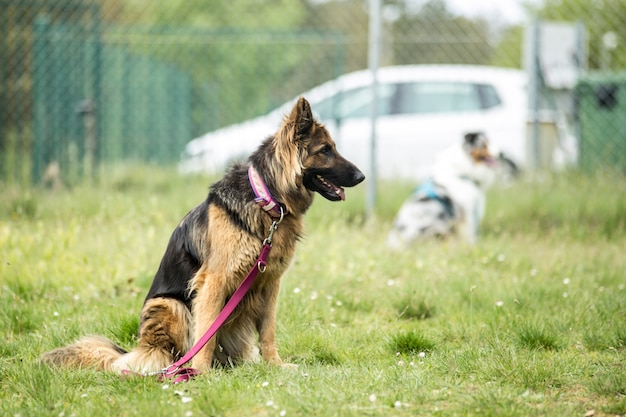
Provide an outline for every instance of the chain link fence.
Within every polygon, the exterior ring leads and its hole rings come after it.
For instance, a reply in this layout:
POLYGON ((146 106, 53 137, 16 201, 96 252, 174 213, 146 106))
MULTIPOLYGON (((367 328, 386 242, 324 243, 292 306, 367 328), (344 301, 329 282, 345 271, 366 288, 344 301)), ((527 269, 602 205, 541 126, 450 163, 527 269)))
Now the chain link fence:
MULTIPOLYGON (((57 180, 70 185, 119 163, 176 164, 187 142, 204 133, 263 114, 307 90, 344 73, 367 68, 369 7, 366 0, 328 0, 198 1, 139 2, 130 0, 0 0, 0 181, 15 184, 39 184, 57 180)), ((626 3, 620 0, 587 1, 575 0, 525 2, 525 17, 504 20, 497 12, 464 14, 445 1, 386 0, 382 6, 381 66, 413 64, 468 64, 525 69, 530 75, 529 94, 536 94, 538 107, 529 111, 529 137, 537 158, 531 168, 551 168, 550 146, 544 144, 561 140, 564 132, 571 132, 575 139, 577 168, 593 170, 605 167, 622 174, 626 160, 626 17, 626 3), (529 41, 528 34, 533 22, 568 22, 582 29, 575 62, 578 71, 572 83, 554 86, 544 80, 547 63, 540 60, 541 38, 529 41)))

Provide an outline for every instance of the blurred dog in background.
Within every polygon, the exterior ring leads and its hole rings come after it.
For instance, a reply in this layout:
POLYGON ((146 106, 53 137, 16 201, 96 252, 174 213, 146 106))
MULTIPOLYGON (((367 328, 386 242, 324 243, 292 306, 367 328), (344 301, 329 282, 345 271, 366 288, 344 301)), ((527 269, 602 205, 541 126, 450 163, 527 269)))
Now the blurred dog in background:
POLYGON ((422 183, 400 208, 388 237, 389 247, 402 248, 419 239, 437 237, 444 238, 455 234, 472 245, 477 241, 479 224, 484 216, 486 200, 485 193, 495 180, 497 163, 489 148, 488 140, 484 134, 476 132, 466 134, 461 143, 446 150, 439 155, 434 165, 432 175, 426 182, 422 183))

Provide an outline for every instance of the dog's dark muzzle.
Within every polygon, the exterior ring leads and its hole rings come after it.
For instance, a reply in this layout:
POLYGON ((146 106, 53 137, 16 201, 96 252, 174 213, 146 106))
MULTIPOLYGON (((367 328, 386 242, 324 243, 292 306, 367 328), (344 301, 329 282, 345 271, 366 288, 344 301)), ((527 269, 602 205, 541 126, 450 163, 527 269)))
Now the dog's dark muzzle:
POLYGON ((307 189, 317 192, 330 201, 341 201, 345 200, 345 195, 343 187, 353 187, 360 183, 365 179, 365 175, 354 165, 346 161, 346 166, 341 171, 333 170, 312 170, 306 173, 304 179, 304 184, 307 189))

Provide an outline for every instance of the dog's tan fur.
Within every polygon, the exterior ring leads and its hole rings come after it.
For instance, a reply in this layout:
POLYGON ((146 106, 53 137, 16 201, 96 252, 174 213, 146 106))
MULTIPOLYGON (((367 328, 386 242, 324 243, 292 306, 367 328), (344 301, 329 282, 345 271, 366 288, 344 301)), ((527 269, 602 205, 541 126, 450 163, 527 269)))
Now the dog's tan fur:
MULTIPOLYGON (((42 357, 45 362, 61 366, 94 366, 100 369, 119 372, 125 370, 148 372, 161 370, 182 356, 203 335, 254 264, 273 219, 254 202, 254 195, 247 181, 247 165, 237 164, 212 187, 207 200, 191 211, 181 222, 173 234, 141 313, 138 347, 127 353, 111 341, 101 337, 85 337, 68 346, 45 353, 42 357)), ((275 341, 277 303, 281 277, 290 264, 295 252, 296 244, 303 233, 303 216, 313 201, 314 191, 332 200, 343 199, 342 186, 354 186, 364 179, 363 173, 337 153, 334 142, 324 127, 314 120, 308 102, 301 97, 276 134, 264 141, 248 162, 258 170, 276 200, 283 205, 287 213, 275 232, 266 271, 258 276, 253 286, 229 319, 212 339, 193 360, 192 366, 205 371, 215 363, 226 364, 257 360, 259 353, 268 364, 283 365, 275 341)))

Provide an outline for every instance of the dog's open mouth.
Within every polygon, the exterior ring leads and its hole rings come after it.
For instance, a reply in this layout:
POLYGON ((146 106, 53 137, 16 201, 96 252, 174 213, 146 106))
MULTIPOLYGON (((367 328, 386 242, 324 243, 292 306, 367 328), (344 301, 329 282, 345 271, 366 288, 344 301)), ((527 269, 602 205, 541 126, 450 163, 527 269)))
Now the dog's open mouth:
POLYGON ((310 169, 305 172, 303 178, 303 185, 309 190, 318 193, 330 201, 345 201, 346 197, 343 187, 351 187, 356 185, 363 181, 366 177, 358 169, 351 164, 347 163, 347 168, 341 169, 310 169))
POLYGON ((343 188, 334 184, 321 175, 317 174, 311 178, 311 180, 314 186, 314 191, 316 191, 322 195, 326 198, 332 201, 345 201, 345 193, 343 188))
POLYGON ((491 155, 484 155, 479 158, 479 160, 485 163, 486 165, 491 166, 495 165, 496 161, 491 155))

